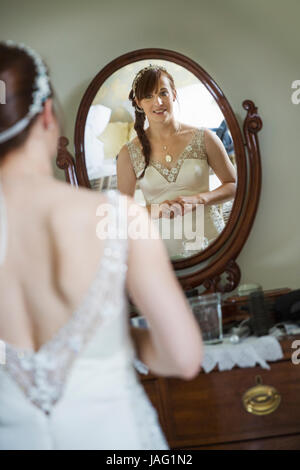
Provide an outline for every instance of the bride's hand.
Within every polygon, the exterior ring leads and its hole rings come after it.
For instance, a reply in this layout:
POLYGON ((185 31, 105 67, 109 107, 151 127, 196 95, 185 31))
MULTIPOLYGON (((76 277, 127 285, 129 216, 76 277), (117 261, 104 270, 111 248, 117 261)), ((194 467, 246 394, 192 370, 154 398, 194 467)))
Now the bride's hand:
POLYGON ((204 204, 204 198, 201 198, 202 194, 194 196, 186 196, 178 197, 172 200, 166 200, 158 204, 153 205, 147 210, 151 209, 151 219, 166 218, 173 218, 178 216, 182 216, 186 213, 190 212, 196 208, 198 204, 204 204))
POLYGON ((172 204, 180 205, 182 208, 182 212, 181 216, 196 209, 198 205, 203 204, 205 205, 207 202, 205 196, 200 193, 200 194, 195 195, 191 196, 182 196, 178 197, 171 201, 172 204))
POLYGON ((173 218, 174 216, 174 210, 172 210, 172 202, 168 200, 166 200, 160 203, 154 203, 150 205, 147 206, 148 211, 151 216, 151 219, 168 218, 173 218))
POLYGON ((171 219, 178 216, 178 215, 182 215, 182 205, 177 202, 173 200, 168 200, 161 202, 159 205, 159 218, 171 218, 171 219))

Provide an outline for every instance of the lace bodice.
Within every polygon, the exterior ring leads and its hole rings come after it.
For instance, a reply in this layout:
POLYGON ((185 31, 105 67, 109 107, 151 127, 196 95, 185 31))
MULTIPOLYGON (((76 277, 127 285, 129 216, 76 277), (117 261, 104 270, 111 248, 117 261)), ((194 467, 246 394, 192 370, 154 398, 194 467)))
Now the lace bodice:
MULTIPOLYGON (((178 157, 176 165, 170 168, 168 168, 160 162, 155 160, 151 160, 149 165, 153 166, 168 182, 175 183, 181 168, 185 160, 190 159, 203 160, 207 161, 207 156, 205 148, 204 135, 204 128, 195 130, 192 138, 189 143, 184 149, 178 157)), ((141 174, 144 169, 145 163, 145 158, 140 147, 131 140, 127 145, 134 170, 137 177, 141 174)))
MULTIPOLYGON (((47 414, 51 413, 52 408, 62 395, 67 376, 71 369, 73 364, 83 351, 89 340, 99 328, 105 328, 106 325, 114 322, 118 325, 121 317, 126 318, 126 301, 124 286, 127 268, 127 239, 116 238, 114 239, 106 239, 103 254, 100 261, 95 278, 90 287, 84 299, 76 311, 72 315, 70 319, 58 332, 54 337, 40 348, 37 352, 20 349, 6 343, 6 362, 4 366, 9 375, 17 382, 31 402, 47 414)), ((107 194, 110 203, 117 206, 121 196, 110 190, 107 194)), ((118 215, 117 226, 118 232, 124 224, 120 211, 116 210, 118 215)), ((117 351, 119 345, 114 347, 117 351)))
MULTIPOLYGON (((209 176, 210 168, 205 143, 205 128, 195 129, 190 141, 178 158, 173 167, 167 167, 154 159, 150 161, 143 177, 138 180, 139 187, 147 205, 159 204, 165 201, 171 201, 181 196, 191 196, 210 191, 209 176)), ((196 214, 194 210, 192 219, 187 215, 166 221, 162 219, 154 220, 171 258, 176 259, 190 256, 200 249, 198 248, 191 251, 186 249, 185 242, 189 240, 185 237, 185 233, 195 233, 196 227, 196 214), (180 233, 183 235, 178 237, 176 233, 180 233), (166 229, 165 224, 170 228, 166 229)), ((225 224, 217 206, 205 205, 204 210, 203 230, 204 238, 202 248, 214 241, 224 228, 225 224)), ((137 179, 145 168, 145 160, 141 148, 132 141, 127 144, 130 157, 137 179)), ((198 233, 202 233, 198 225, 198 233)))

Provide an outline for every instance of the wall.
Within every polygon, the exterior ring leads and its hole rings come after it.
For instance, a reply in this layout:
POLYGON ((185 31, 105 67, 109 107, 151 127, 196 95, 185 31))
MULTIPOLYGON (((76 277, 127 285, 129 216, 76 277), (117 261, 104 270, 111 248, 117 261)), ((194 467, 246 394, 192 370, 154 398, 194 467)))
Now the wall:
MULTIPOLYGON (((300 172, 299 143, 299 129, 300 107, 291 103, 291 83, 300 77, 298 54, 299 35, 298 26, 300 7, 298 0, 279 1, 275 0, 189 0, 185 2, 173 0, 154 0, 150 2, 133 0, 91 0, 87 2, 63 0, 50 2, 31 0, 20 2, 13 0, 2 0, 0 8, 1 37, 25 42, 38 50, 50 65, 54 85, 65 112, 65 134, 72 139, 76 113, 81 97, 90 81, 99 70, 114 58, 129 51, 149 47, 159 47, 176 50, 190 57, 201 64, 221 87, 241 122, 245 114, 241 104, 244 99, 252 99, 257 105, 264 124, 260 136, 263 176, 263 187, 259 209, 252 232, 238 260, 243 273, 242 282, 258 281, 265 288, 289 286, 295 288, 300 286, 300 221, 298 203, 299 196, 298 183, 300 172)), ((58 170, 55 175, 62 177, 58 170)))

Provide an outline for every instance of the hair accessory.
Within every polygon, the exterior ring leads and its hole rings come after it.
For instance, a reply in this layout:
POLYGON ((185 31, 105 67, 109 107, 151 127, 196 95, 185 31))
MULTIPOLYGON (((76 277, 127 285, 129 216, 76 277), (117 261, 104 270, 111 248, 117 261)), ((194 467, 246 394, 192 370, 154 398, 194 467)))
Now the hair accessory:
POLYGON ((165 72, 167 72, 167 70, 163 67, 159 65, 154 65, 150 64, 150 65, 140 70, 134 79, 132 86, 133 94, 133 99, 136 95, 136 87, 138 82, 145 72, 149 70, 161 70, 165 72))
POLYGON ((29 108, 28 114, 12 126, 4 131, 0 133, 0 144, 9 140, 24 130, 28 125, 33 117, 43 110, 43 104, 51 93, 49 79, 46 67, 41 58, 34 50, 22 43, 15 43, 14 41, 8 40, 0 43, 10 47, 14 47, 23 50, 26 54, 30 56, 34 63, 36 70, 35 80, 33 86, 34 89, 33 94, 33 101, 29 108))
POLYGON ((136 104, 135 110, 136 108, 136 111, 142 114, 144 114, 144 110, 138 106, 136 104))

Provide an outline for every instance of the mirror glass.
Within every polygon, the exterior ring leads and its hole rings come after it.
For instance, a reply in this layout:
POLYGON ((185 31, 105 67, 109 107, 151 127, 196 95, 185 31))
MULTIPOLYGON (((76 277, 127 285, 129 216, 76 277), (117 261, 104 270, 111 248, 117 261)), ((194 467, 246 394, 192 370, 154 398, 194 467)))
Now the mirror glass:
MULTIPOLYGON (((236 170, 236 163, 234 147, 231 135, 221 110, 211 94, 198 78, 188 70, 181 66, 170 61, 156 59, 152 61, 143 60, 132 63, 117 70, 104 82, 96 94, 88 113, 85 129, 85 156, 86 166, 91 188, 98 191, 110 189, 117 189, 117 156, 123 145, 131 141, 137 137, 134 128, 135 111, 128 97, 134 78, 139 71, 150 64, 164 66, 174 79, 178 99, 174 103, 174 112, 176 121, 199 129, 204 127, 213 131, 220 139, 231 162, 236 170)), ((205 249, 220 235, 227 223, 231 212, 233 202, 233 198, 222 203, 209 206, 205 208, 201 205, 200 209, 183 216, 178 215, 171 220, 171 235, 168 235, 170 228, 165 227, 166 223, 170 226, 170 219, 162 218, 155 220, 159 227, 160 232, 166 229, 167 235, 162 237, 166 244, 171 259, 176 260, 190 257, 205 249), (193 233, 198 234, 194 238, 195 243, 191 243, 192 237, 188 237, 188 244, 186 241, 184 224, 190 224, 193 233), (200 224, 195 225, 195 213, 200 224)), ((166 176, 164 183, 176 183, 183 168, 188 172, 194 186, 186 194, 180 193, 180 195, 189 196, 195 193, 195 176, 198 172, 200 178, 204 178, 207 183, 207 191, 212 191, 222 184, 214 171, 208 165, 206 169, 191 165, 193 157, 189 156, 189 166, 181 164, 177 170, 173 170, 175 178, 171 181, 173 177, 166 167, 156 168, 152 166, 152 172, 159 170, 160 176, 166 176)), ((146 206, 142 181, 137 179, 134 198, 140 204, 146 206)), ((186 157, 189 149, 188 145, 179 156, 186 157)), ((169 200, 174 198, 175 192, 172 196, 163 198, 169 200)), ((144 129, 149 126, 146 118, 144 129)))

